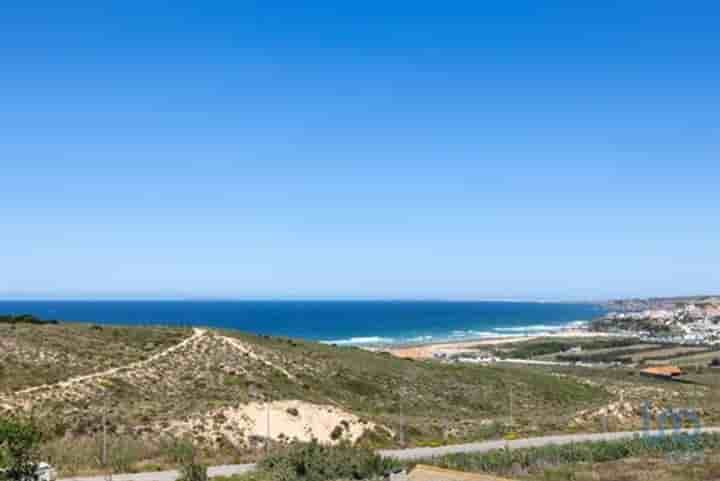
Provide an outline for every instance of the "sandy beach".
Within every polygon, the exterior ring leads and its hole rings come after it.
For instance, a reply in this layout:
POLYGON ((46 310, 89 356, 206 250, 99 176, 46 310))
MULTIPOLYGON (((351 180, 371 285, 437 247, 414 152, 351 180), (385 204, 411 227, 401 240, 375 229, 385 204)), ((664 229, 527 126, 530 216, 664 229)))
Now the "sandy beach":
POLYGON ((455 342, 446 341, 409 346, 401 346, 381 349, 377 349, 399 357, 417 359, 429 359, 441 354, 449 355, 476 350, 480 350, 484 347, 521 342, 541 338, 576 338, 599 337, 607 337, 608 333, 593 332, 586 329, 571 328, 549 333, 543 333, 527 335, 512 335, 470 340, 464 340, 455 342))

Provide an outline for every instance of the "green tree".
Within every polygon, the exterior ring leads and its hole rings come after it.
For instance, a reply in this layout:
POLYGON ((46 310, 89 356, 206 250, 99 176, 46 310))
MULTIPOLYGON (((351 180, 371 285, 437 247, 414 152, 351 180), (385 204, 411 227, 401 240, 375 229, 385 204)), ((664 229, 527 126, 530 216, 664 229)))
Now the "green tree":
POLYGON ((179 469, 180 473, 179 481, 208 481, 207 466, 201 463, 197 459, 197 451, 195 447, 191 442, 181 440, 176 445, 176 455, 180 463, 179 469))
POLYGON ((12 481, 22 481, 35 478, 37 466, 37 451, 42 437, 41 432, 33 422, 14 418, 0 418, 0 465, 4 468, 0 473, 0 479, 12 481))

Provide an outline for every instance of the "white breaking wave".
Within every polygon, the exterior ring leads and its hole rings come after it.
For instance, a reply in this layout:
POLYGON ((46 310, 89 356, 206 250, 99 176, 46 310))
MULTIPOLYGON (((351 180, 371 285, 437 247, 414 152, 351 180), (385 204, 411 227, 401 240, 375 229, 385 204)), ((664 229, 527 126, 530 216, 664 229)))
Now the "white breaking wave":
POLYGON ((501 332, 523 333, 524 332, 542 332, 560 330, 567 327, 564 325, 555 326, 541 325, 530 325, 526 326, 522 326, 502 328, 494 328, 494 331, 501 332))
POLYGON ((497 332, 510 332, 514 333, 533 332, 549 332, 562 330, 572 328, 578 328, 586 325, 588 321, 575 321, 561 325, 533 325, 499 328, 492 329, 497 332))
POLYGON ((450 339, 473 338, 499 337, 502 337, 503 335, 496 332, 488 331, 481 331, 467 330, 463 331, 457 330, 453 331, 449 337, 450 339))
POLYGON ((419 335, 411 337, 399 337, 395 338, 376 336, 353 337, 342 339, 319 341, 324 344, 329 344, 355 346, 365 346, 399 344, 418 344, 432 342, 453 341, 492 338, 517 337, 528 333, 537 334, 553 332, 571 328, 579 328, 587 325, 587 321, 578 320, 563 325, 547 325, 543 324, 493 328, 489 331, 471 330, 454 330, 447 334, 439 335, 419 335))
POLYGON ((434 336, 430 335, 420 335, 422 336, 418 336, 407 339, 407 342, 413 343, 426 342, 430 341, 434 339, 434 336))
POLYGON ((367 337, 352 337, 347 339, 329 340, 319 341, 324 344, 349 345, 377 344, 390 344, 394 342, 394 339, 374 336, 369 336, 367 337))
POLYGON ((568 323, 567 327, 574 328, 584 327, 588 325, 589 323, 588 321, 584 320, 579 320, 568 323))

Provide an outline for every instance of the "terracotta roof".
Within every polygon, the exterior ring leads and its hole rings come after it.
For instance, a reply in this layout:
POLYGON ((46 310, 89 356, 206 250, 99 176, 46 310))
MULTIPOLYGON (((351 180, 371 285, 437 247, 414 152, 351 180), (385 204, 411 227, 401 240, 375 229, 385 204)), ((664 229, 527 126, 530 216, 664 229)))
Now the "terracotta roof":
POLYGON ((428 465, 419 464, 409 473, 408 478, 411 481, 512 481, 508 479, 486 474, 465 472, 446 469, 428 465))
POLYGON ((683 374, 682 370, 674 366, 657 366, 655 367, 651 367, 641 370, 641 373, 658 376, 674 376, 683 374))

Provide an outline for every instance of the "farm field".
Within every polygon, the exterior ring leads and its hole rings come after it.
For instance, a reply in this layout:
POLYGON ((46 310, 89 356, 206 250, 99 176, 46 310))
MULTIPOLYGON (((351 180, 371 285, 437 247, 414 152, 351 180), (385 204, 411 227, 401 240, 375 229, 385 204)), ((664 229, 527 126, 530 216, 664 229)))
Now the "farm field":
POLYGON ((600 339, 554 339, 537 339, 521 343, 517 343, 509 347, 498 347, 492 351, 501 357, 528 359, 547 361, 599 363, 616 363, 630 365, 653 364, 672 364, 679 362, 686 366, 704 362, 705 367, 713 359, 720 356, 720 349, 701 346, 682 346, 669 344, 665 345, 650 343, 642 343, 631 338, 627 339, 618 338, 600 339))
MULTIPOLYGON (((598 349, 583 347, 585 352, 594 356, 617 355, 621 354, 623 355, 630 354, 634 352, 645 351, 662 347, 656 344, 640 344, 633 344, 625 346, 607 348, 603 349, 598 349)), ((562 352, 556 352, 537 357, 536 359, 551 361, 562 361, 562 356, 566 353, 562 352)))

